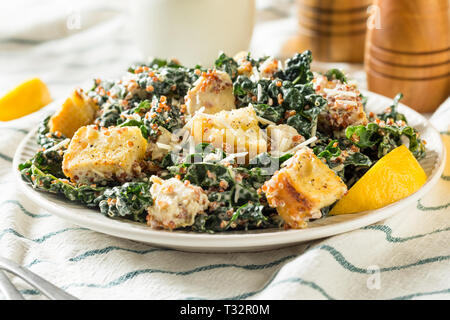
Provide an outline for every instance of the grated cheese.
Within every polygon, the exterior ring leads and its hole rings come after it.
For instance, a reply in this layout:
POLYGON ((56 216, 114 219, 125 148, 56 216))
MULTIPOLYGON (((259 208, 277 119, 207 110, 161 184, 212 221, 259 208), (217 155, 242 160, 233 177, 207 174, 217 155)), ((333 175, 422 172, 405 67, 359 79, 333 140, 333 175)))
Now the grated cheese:
POLYGON ((236 153, 227 155, 227 157, 226 157, 219 162, 220 163, 224 163, 234 159, 235 158, 242 157, 248 154, 248 152, 242 152, 240 153, 236 153))
POLYGON ((183 129, 188 128, 186 129, 190 129, 192 125, 193 119, 197 113, 201 114, 205 114, 203 112, 205 109, 204 105, 203 107, 202 107, 196 111, 194 113, 190 118, 188 122, 183 126, 183 129))
POLYGON ((240 188, 240 184, 236 183, 235 187, 234 202, 237 203, 239 199, 240 188))
POLYGON ((316 141, 317 139, 318 138, 314 136, 299 144, 293 148, 281 154, 281 156, 284 155, 292 153, 294 153, 298 150, 316 141))
MULTIPOLYGON (((255 113, 256 118, 260 123, 265 124, 277 126, 275 125, 277 124, 269 120, 259 116, 256 114, 256 110, 255 113)), ((251 107, 249 106, 253 107, 253 104, 251 103, 250 102, 248 106, 251 107)), ((258 86, 259 87, 260 87, 259 83, 258 86)), ((259 98, 258 99, 259 101, 259 98)))
POLYGON ((258 68, 252 68, 252 76, 251 74, 250 78, 252 81, 256 81, 256 82, 260 80, 260 78, 261 78, 258 70, 256 69, 258 68))
POLYGON ((358 94, 352 91, 347 91, 335 89, 323 88, 324 92, 328 95, 335 96, 341 95, 342 96, 353 97, 357 97, 358 95, 358 94))
POLYGON ((262 95, 262 87, 258 82, 257 89, 257 101, 261 101, 262 95))
POLYGON ((168 150, 172 150, 173 147, 169 145, 163 143, 157 142, 156 143, 156 144, 159 148, 168 150))

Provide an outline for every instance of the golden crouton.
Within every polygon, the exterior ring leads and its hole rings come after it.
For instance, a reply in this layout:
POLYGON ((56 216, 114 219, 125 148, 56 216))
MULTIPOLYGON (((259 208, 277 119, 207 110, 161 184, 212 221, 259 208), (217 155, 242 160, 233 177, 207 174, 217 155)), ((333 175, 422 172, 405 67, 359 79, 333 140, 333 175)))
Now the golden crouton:
POLYGON ((49 123, 50 132, 59 132, 70 139, 76 131, 81 127, 87 125, 92 124, 95 118, 98 107, 93 101, 89 100, 83 92, 79 89, 74 91, 70 97, 66 99, 61 108, 50 118, 49 123))
POLYGON ((306 222, 313 218, 318 218, 321 216, 320 209, 332 204, 346 193, 347 187, 341 179, 308 148, 303 148, 298 151, 288 162, 286 166, 280 170, 268 181, 263 185, 262 190, 266 195, 269 205, 276 208, 278 213, 290 228, 302 228, 306 227, 306 222))
POLYGON ((64 156, 62 166, 65 175, 75 182, 89 184, 102 181, 118 180, 119 181, 128 181, 140 173, 140 169, 139 162, 144 159, 147 147, 147 141, 142 135, 141 130, 137 127, 114 127, 98 129, 96 125, 82 127, 75 133, 64 156))
POLYGON ((233 84, 229 75, 225 72, 214 70, 213 71, 205 73, 194 83, 194 87, 190 89, 186 96, 186 105, 188 114, 193 114, 202 107, 204 107, 204 113, 213 114, 223 110, 230 110, 235 109, 235 97, 233 93, 233 84))
POLYGON ((175 178, 164 180, 156 176, 152 176, 149 181, 153 182, 150 192, 154 201, 152 206, 148 207, 147 223, 154 228, 174 229, 194 225, 196 215, 202 213, 208 208, 209 204, 208 196, 202 188, 191 184, 187 181, 183 182, 175 178))
POLYGON ((203 114, 196 114, 193 118, 191 133, 196 143, 204 142, 211 143, 214 147, 223 149, 226 153, 233 153, 248 152, 248 157, 253 158, 258 154, 267 151, 267 140, 258 125, 258 119, 253 107, 249 107, 237 109, 229 111, 222 111, 213 115, 203 114))
POLYGON ((324 110, 319 116, 319 126, 323 129, 342 134, 349 125, 365 125, 369 122, 364 111, 361 94, 355 83, 343 83, 338 80, 328 80, 326 76, 316 74, 313 83, 315 91, 326 99, 328 103, 324 110))
POLYGON ((298 133, 296 129, 291 126, 284 124, 276 125, 272 125, 267 126, 266 130, 267 134, 270 139, 270 151, 273 153, 282 153, 287 151, 291 149, 300 143, 305 141, 305 138, 298 133))

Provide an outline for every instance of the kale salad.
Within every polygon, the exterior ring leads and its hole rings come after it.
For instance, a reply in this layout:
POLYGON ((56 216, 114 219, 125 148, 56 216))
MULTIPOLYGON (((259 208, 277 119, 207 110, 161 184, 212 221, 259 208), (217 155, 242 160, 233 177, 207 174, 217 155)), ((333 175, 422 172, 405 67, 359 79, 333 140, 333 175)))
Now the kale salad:
POLYGON ((253 57, 249 52, 242 52, 233 57, 221 53, 210 70, 201 66, 187 67, 174 60, 154 59, 148 63, 132 65, 120 80, 95 79, 90 90, 77 88, 56 113, 42 120, 37 133, 37 141, 40 147, 34 157, 18 166, 24 180, 37 190, 53 193, 96 210, 109 217, 132 220, 159 229, 211 232, 272 228, 306 228, 308 221, 325 217, 333 206, 362 175, 382 157, 404 143, 418 160, 425 156, 425 146, 416 129, 410 126, 404 115, 398 112, 399 94, 381 115, 365 111, 366 97, 361 94, 356 84, 337 68, 324 73, 311 72, 312 53, 306 51, 297 54, 283 62, 273 57, 253 57))

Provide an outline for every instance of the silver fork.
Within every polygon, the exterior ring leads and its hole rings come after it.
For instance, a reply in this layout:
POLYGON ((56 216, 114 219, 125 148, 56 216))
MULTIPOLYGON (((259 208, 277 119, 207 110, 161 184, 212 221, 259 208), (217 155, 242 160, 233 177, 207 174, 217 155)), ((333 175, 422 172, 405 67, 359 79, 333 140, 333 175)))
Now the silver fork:
POLYGON ((0 257, 0 290, 8 300, 23 300, 24 298, 11 282, 9 279, 1 270, 2 269, 11 273, 19 277, 37 289, 51 300, 76 300, 78 299, 59 288, 32 272, 12 261, 6 258, 0 257))

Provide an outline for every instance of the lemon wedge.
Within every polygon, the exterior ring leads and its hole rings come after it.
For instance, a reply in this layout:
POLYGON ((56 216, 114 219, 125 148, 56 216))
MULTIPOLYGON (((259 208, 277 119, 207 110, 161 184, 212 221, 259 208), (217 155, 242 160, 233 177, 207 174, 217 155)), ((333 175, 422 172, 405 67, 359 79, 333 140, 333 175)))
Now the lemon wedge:
POLYGON ((446 133, 441 134, 441 137, 444 143, 444 145, 446 149, 447 156, 446 159, 446 163, 443 174, 443 177, 447 177, 444 179, 448 180, 450 176, 450 126, 449 129, 446 133))
POLYGON ((38 78, 33 78, 22 83, 7 93, 7 94, 0 98, 0 121, 7 121, 19 118, 38 110, 52 101, 50 93, 46 85, 38 78))
POLYGON ((372 167, 353 185, 345 196, 339 200, 330 212, 330 215, 335 215, 353 213, 381 208, 408 196, 417 191, 426 181, 427 177, 423 169, 413 155, 406 146, 403 145, 396 148, 382 158, 372 167))

